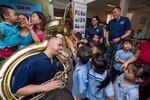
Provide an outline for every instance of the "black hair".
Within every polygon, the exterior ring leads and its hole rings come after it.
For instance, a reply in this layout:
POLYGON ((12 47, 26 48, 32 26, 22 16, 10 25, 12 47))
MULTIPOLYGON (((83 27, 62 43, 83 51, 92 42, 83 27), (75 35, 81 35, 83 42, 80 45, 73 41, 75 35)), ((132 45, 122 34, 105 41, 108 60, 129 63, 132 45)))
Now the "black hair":
POLYGON ((90 41, 89 37, 85 37, 83 40, 85 39, 89 42, 85 43, 86 46, 90 47, 90 41))
POLYGON ((116 9, 121 10, 121 7, 119 6, 117 6, 113 8, 113 10, 116 9))
POLYGON ((46 93, 46 95, 41 99, 39 100, 74 100, 74 99, 71 92, 67 89, 65 88, 61 89, 58 89, 52 90, 46 93))
POLYGON ((4 15, 5 14, 9 14, 8 9, 13 9, 13 10, 15 9, 10 6, 6 5, 0 5, 0 15, 3 20, 5 20, 4 15))
POLYGON ((84 46, 85 46, 87 45, 83 42, 79 42, 77 43, 77 47, 78 49, 80 44, 84 46))
POLYGON ((108 64, 106 56, 102 54, 98 53, 97 53, 93 55, 92 60, 92 66, 94 66, 96 72, 102 73, 108 68, 108 64))
POLYGON ((100 20, 98 16, 93 16, 92 19, 95 18, 98 22, 99 25, 100 21, 100 20))
POLYGON ((43 13, 38 11, 34 11, 32 14, 36 13, 39 18, 40 20, 41 18, 41 22, 40 27, 42 31, 43 29, 43 32, 45 28, 47 21, 46 23, 46 18, 44 14, 43 13))
POLYGON ((106 53, 107 49, 104 43, 94 43, 93 46, 97 48, 97 53, 104 54, 106 53))
POLYGON ((138 61, 137 61, 133 63, 134 65, 138 70, 136 70, 135 75, 136 78, 141 78, 143 80, 147 80, 150 76, 150 66, 149 66, 138 61))
POLYGON ((100 40, 100 35, 96 34, 95 33, 93 37, 96 35, 97 35, 100 40))
POLYGON ((133 45, 133 43, 131 39, 124 39, 122 44, 124 45, 126 41, 127 42, 132 45, 133 45))
POLYGON ((82 38, 82 36, 80 32, 76 32, 78 33, 75 33, 75 36, 80 39, 79 40, 83 39, 82 38))
POLYGON ((79 62, 82 64, 86 64, 92 56, 92 52, 90 48, 86 46, 82 46, 82 48, 81 46, 77 52, 77 57, 79 58, 79 62))
POLYGON ((105 55, 98 53, 97 53, 93 55, 92 60, 92 65, 94 68, 95 72, 100 73, 98 74, 103 74, 106 70, 107 74, 107 75, 105 79, 103 79, 105 80, 99 83, 101 84, 97 86, 98 90, 97 92, 104 88, 110 83, 111 79, 110 72, 108 70, 108 61, 105 55))

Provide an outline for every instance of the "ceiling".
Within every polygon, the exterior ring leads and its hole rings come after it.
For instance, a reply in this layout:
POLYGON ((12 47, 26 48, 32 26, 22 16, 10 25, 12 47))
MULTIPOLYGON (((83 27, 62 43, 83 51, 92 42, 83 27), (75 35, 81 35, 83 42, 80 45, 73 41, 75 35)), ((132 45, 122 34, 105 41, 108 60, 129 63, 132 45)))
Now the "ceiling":
MULTIPOLYGON (((89 12, 94 13, 98 13, 111 12, 112 8, 107 6, 108 3, 118 6, 120 5, 120 0, 94 0, 96 1, 87 4, 88 13, 89 12)), ((150 0, 130 0, 129 12, 150 12, 150 0)), ((53 0, 54 8, 59 9, 64 9, 69 1, 70 0, 53 0)))

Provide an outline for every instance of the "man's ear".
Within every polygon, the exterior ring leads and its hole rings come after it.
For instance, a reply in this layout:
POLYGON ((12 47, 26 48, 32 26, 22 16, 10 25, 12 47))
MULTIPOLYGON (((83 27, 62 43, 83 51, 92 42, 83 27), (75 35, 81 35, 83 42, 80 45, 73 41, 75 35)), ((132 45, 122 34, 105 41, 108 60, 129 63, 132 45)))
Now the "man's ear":
POLYGON ((50 46, 52 45, 52 41, 50 39, 48 42, 49 47, 50 46))
POLYGON ((135 82, 139 83, 143 83, 144 79, 143 81, 141 78, 135 78, 135 82))

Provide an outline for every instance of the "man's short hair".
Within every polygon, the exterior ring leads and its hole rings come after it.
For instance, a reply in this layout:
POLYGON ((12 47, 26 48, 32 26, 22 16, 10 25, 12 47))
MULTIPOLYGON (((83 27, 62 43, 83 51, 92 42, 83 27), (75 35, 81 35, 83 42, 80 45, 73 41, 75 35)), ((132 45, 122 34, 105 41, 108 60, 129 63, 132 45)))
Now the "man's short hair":
POLYGON ((81 46, 83 47, 80 47, 77 53, 77 57, 79 58, 79 62, 82 64, 86 64, 92 56, 92 52, 90 48, 86 46, 81 46))
POLYGON ((121 11, 121 7, 119 6, 117 6, 113 8, 114 9, 112 10, 117 9, 121 11))
POLYGON ((64 88, 62 89, 57 89, 47 92, 46 95, 40 100, 74 100, 74 99, 71 93, 68 89, 64 88))
POLYGON ((10 6, 6 5, 0 5, 0 15, 3 20, 5 20, 4 15, 4 14, 8 14, 8 12, 9 14, 8 9, 13 9, 13 10, 15 9, 10 6))

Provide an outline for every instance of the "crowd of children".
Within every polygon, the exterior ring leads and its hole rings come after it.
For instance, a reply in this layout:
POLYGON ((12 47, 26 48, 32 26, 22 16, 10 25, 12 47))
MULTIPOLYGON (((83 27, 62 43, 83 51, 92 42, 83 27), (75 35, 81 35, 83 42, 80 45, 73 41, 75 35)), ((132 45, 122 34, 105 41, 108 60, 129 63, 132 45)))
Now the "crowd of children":
POLYGON ((142 86, 142 85, 144 81, 149 79, 150 75, 150 67, 149 67, 141 62, 134 62, 129 64, 127 68, 128 69, 123 70, 121 67, 126 61, 130 59, 133 55, 131 51, 133 45, 131 39, 127 39, 123 40, 122 47, 122 49, 116 52, 115 57, 115 61, 113 65, 110 69, 110 65, 107 57, 106 54, 107 49, 104 43, 100 43, 100 41, 93 43, 89 43, 90 41, 86 38, 82 40, 74 39, 71 38, 77 38, 73 33, 72 36, 69 38, 66 37, 66 39, 68 46, 72 52, 73 55, 75 59, 75 66, 73 74, 73 84, 72 93, 75 99, 76 100, 128 100, 139 100, 139 91, 139 87, 142 86))
MULTIPOLYGON (((150 77, 150 67, 147 66, 140 62, 130 63, 125 70, 121 69, 122 64, 123 64, 133 56, 132 52, 130 51, 133 45, 130 39, 123 39, 122 49, 116 52, 113 66, 110 67, 108 59, 106 55, 107 48, 103 42, 102 38, 99 34, 94 34, 92 38, 85 37, 83 40, 82 36, 79 32, 75 35, 72 31, 70 37, 64 36, 67 43, 67 47, 69 48, 72 53, 72 59, 74 63, 73 81, 72 92, 74 99, 79 100, 116 100, 139 100, 139 88, 142 83, 150 77)), ((21 14, 17 15, 15 11, 12 7, 5 5, 0 5, 0 15, 3 20, 0 24, 0 56, 10 56, 14 52, 19 49, 35 42, 38 43, 44 41, 44 30, 46 23, 46 19, 43 13, 36 11, 32 13, 32 18, 29 18, 26 14, 21 14)), ((93 22, 95 18, 95 22, 97 20, 95 16, 93 19, 93 22)))

